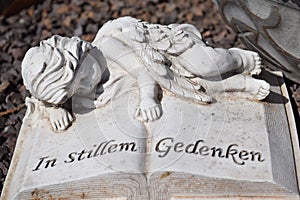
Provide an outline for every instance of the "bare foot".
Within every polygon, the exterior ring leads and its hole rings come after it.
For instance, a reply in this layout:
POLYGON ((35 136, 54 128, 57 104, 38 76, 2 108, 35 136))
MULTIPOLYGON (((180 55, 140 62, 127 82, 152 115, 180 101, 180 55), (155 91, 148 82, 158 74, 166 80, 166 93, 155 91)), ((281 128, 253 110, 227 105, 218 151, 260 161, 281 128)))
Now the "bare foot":
POLYGON ((252 51, 244 50, 237 48, 232 48, 229 50, 234 51, 240 55, 241 57, 244 69, 245 72, 251 75, 259 75, 261 72, 261 67, 262 65, 261 58, 258 53, 252 51))
POLYGON ((135 116, 138 120, 139 119, 144 122, 153 121, 154 121, 160 118, 162 114, 161 108, 160 104, 157 104, 153 99, 149 98, 145 98, 141 100, 140 106, 136 111, 135 116))
POLYGON ((258 100, 262 100, 266 98, 270 92, 270 84, 263 80, 256 79, 247 76, 246 79, 245 92, 246 92, 250 93, 253 97, 254 99, 258 100))

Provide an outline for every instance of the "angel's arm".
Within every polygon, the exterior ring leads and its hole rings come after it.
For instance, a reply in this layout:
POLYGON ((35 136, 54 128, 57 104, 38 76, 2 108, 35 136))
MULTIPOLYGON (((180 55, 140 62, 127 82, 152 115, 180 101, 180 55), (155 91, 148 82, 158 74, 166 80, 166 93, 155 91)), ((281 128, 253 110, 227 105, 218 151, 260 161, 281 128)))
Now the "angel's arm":
POLYGON ((158 119, 161 115, 161 111, 159 105, 155 102, 156 94, 156 82, 145 68, 145 65, 138 54, 137 52, 141 49, 135 49, 131 48, 120 40, 113 37, 104 37, 98 44, 98 46, 101 50, 105 56, 120 66, 132 76, 136 79, 139 88, 140 96, 140 107, 137 111, 137 116, 140 115, 143 121, 152 121, 158 119))
POLYGON ((24 121, 30 119, 35 121, 39 118, 44 115, 49 118, 49 120, 54 131, 59 131, 66 130, 72 123, 74 119, 71 113, 61 106, 46 104, 32 96, 31 98, 27 97, 26 99, 26 103, 27 109, 26 114, 24 118, 24 121))

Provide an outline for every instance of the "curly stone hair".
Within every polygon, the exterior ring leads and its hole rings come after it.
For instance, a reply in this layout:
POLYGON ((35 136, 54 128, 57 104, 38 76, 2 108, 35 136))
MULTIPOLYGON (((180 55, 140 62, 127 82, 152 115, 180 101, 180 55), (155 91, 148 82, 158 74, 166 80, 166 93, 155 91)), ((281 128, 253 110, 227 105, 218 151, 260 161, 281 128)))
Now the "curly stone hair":
POLYGON ((63 104, 67 99, 71 97, 73 92, 72 85, 73 82, 80 64, 80 60, 84 57, 89 50, 93 48, 91 44, 83 41, 76 37, 70 38, 55 35, 48 39, 40 42, 40 46, 30 48, 27 52, 22 63, 22 74, 25 86, 35 98, 41 101, 56 105, 63 104))

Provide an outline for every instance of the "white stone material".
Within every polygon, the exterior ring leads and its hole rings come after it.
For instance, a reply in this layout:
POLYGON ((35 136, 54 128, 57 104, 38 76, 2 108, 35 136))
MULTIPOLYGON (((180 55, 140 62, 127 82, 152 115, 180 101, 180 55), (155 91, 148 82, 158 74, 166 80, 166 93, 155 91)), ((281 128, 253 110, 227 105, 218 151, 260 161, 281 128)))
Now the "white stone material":
MULTIPOLYGON (((76 38, 67 38, 56 35, 40 43, 38 47, 31 48, 26 54, 22 64, 22 73, 25 85, 35 99, 43 102, 30 107, 45 105, 43 111, 47 114, 54 130, 64 130, 69 127, 73 119, 72 115, 64 109, 64 105, 69 98, 77 98, 80 103, 97 99, 94 103, 88 103, 90 107, 98 107, 104 105, 113 97, 125 92, 134 85, 138 85, 140 102, 136 109, 135 116, 142 121, 154 121, 160 118, 163 113, 157 92, 161 87, 181 98, 198 103, 209 103, 213 102, 212 94, 226 91, 242 91, 251 99, 262 100, 269 94, 270 85, 265 81, 252 78, 251 75, 259 74, 261 70, 261 60, 258 54, 254 52, 235 48, 227 50, 208 46, 197 29, 189 24, 175 24, 167 25, 152 24, 129 17, 124 17, 108 22, 101 28, 92 44, 76 38)), ((79 103, 77 107, 87 106, 79 103)))
POLYGON ((257 53, 236 48, 228 49, 214 49, 207 45, 195 27, 188 24, 177 24, 165 25, 151 24, 129 17, 123 17, 106 23, 99 31, 95 39, 91 44, 76 38, 68 38, 55 35, 32 48, 26 54, 21 68, 25 86, 33 96, 25 100, 28 107, 2 194, 2 200, 47 199, 131 199, 136 200, 199 199, 299 199, 299 146, 292 111, 283 78, 261 68, 261 60, 257 53))
POLYGON ((170 92, 164 89, 161 103, 164 113, 159 119, 153 122, 141 122, 134 117, 136 107, 139 105, 139 88, 135 87, 102 107, 81 112, 75 109, 75 122, 67 130, 58 132, 53 131, 46 116, 42 117, 36 122, 32 121, 34 114, 28 116, 27 124, 23 124, 18 140, 15 152, 2 195, 2 200, 44 199, 129 199, 142 200, 151 199, 155 200, 178 199, 288 199, 294 200, 299 199, 299 180, 298 169, 299 151, 297 137, 292 118, 286 117, 293 113, 290 108, 283 105, 290 105, 285 86, 280 86, 282 79, 263 70, 262 77, 268 81, 272 81, 271 93, 264 102, 250 100, 239 98, 239 94, 233 93, 225 93, 214 96, 219 101, 206 105, 200 105, 176 97, 170 92))

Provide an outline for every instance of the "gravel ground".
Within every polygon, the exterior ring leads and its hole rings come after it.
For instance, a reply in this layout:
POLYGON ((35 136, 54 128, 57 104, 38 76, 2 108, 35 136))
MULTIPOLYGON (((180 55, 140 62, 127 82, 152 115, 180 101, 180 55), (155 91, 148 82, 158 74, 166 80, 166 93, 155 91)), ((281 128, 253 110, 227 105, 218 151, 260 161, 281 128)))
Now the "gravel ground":
MULTIPOLYGON (((16 140, 26 109, 24 103, 25 97, 29 95, 28 91, 24 88, 21 76, 20 69, 22 59, 26 51, 32 46, 38 45, 39 41, 47 38, 55 34, 66 36, 78 36, 87 41, 92 41, 97 31, 104 23, 110 19, 128 15, 154 23, 168 24, 171 23, 190 23, 195 25, 212 46, 225 48, 236 47, 245 48, 236 35, 222 20, 216 9, 210 0, 195 0, 191 1, 181 0, 125 0, 121 1, 113 0, 92 1, 86 0, 46 0, 21 11, 15 15, 8 17, 0 17, 0 128, 0 191, 1 191, 13 153, 16 140)), ((299 127, 300 99, 300 85, 287 80, 287 83, 290 94, 297 121, 299 127)))

